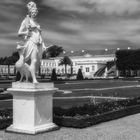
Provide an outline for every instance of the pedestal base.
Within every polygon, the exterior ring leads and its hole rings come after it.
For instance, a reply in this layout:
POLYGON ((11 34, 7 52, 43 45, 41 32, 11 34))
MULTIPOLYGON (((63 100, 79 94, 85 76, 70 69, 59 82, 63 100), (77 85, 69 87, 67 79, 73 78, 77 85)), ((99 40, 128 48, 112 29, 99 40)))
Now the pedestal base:
POLYGON ((8 90, 13 96, 13 123, 9 128, 8 126, 7 131, 19 133, 35 134, 49 131, 58 129, 58 127, 52 122, 53 120, 52 115, 53 117, 53 105, 52 107, 53 94, 59 89, 55 88, 54 89, 53 83, 39 83, 35 84, 31 83, 13 83, 12 86, 13 87, 8 89, 8 90))
POLYGON ((59 128, 59 127, 53 123, 49 123, 49 124, 44 125, 32 128, 28 129, 27 128, 23 129, 25 128, 17 129, 19 128, 14 128, 14 126, 12 125, 5 130, 8 132, 13 132, 17 133, 30 134, 32 135, 41 133, 48 132, 56 130, 60 129, 59 128))

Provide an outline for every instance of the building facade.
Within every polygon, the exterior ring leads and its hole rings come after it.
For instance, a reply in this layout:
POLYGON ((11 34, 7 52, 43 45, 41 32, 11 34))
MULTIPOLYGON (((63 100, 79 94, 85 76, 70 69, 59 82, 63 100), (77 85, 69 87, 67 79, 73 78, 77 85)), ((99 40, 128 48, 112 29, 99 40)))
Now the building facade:
MULTIPOLYGON (((67 73, 70 74, 77 74, 79 69, 81 69, 84 77, 91 78, 95 77, 95 73, 100 69, 106 66, 107 62, 114 61, 115 59, 115 53, 110 53, 106 51, 102 52, 103 53, 94 52, 94 54, 91 50, 91 52, 88 52, 80 53, 80 56, 78 53, 74 53, 72 52, 68 54, 68 52, 66 55, 66 53, 62 55, 59 57, 47 59, 43 59, 41 60, 41 64, 40 71, 41 69, 41 74, 47 75, 51 75, 53 69, 55 69, 57 74, 60 75, 64 75, 65 73, 65 66, 63 65, 59 65, 60 61, 64 56, 68 56, 71 60, 72 62, 72 66, 67 66, 67 73)), ((106 74, 105 72, 104 77, 106 74)), ((107 72, 106 69, 105 71, 107 72)))

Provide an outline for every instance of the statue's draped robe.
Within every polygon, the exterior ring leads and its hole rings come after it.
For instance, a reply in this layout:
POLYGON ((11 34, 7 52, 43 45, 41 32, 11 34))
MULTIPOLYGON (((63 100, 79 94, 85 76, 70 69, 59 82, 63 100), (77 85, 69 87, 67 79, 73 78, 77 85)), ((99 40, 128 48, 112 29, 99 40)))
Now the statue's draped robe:
POLYGON ((31 57, 31 53, 32 55, 33 50, 36 50, 38 55, 37 57, 39 57, 36 59, 41 59, 42 55, 43 47, 44 43, 43 45, 43 41, 40 30, 38 29, 40 29, 40 25, 34 21, 29 17, 28 16, 22 21, 21 25, 25 31, 28 30, 29 26, 32 28, 33 28, 35 29, 30 32, 30 36, 26 38, 25 36, 25 38, 24 51, 23 49, 24 53, 25 62, 27 62, 31 57))

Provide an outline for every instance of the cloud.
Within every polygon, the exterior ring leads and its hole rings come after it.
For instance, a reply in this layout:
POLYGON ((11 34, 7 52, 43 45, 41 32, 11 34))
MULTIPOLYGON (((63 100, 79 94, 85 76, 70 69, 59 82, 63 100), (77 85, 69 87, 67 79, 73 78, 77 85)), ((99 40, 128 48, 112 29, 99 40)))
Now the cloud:
POLYGON ((82 49, 86 48, 90 49, 90 48, 94 49, 101 48, 107 48, 105 47, 111 48, 115 48, 120 46, 125 48, 127 46, 138 46, 140 38, 139 29, 140 21, 138 18, 137 20, 131 19, 127 20, 123 19, 117 19, 115 20, 111 20, 107 22, 97 23, 99 24, 93 24, 90 20, 90 22, 85 21, 71 20, 67 21, 65 20, 58 23, 58 27, 56 28, 62 27, 60 28, 64 29, 58 32, 58 30, 46 30, 44 36, 47 36, 47 40, 51 40, 51 42, 55 42, 56 44, 61 45, 65 48, 77 48, 82 49), (75 34, 68 31, 64 33, 64 30, 73 30, 76 32, 75 34))
POLYGON ((80 6, 80 1, 78 0, 71 0, 67 1, 61 0, 50 0, 46 1, 44 0, 43 3, 44 4, 45 4, 52 7, 56 8, 58 10, 71 11, 80 12, 81 13, 89 11, 89 9, 81 5, 80 6))
POLYGON ((81 13, 90 14, 96 11, 101 13, 110 14, 115 14, 119 15, 127 13, 127 14, 131 14, 135 13, 140 12, 140 1, 138 0, 70 0, 66 1, 62 0, 44 0, 42 3, 55 8, 58 10, 71 11, 81 13))
POLYGON ((2 4, 4 5, 8 4, 9 5, 13 4, 11 5, 15 4, 13 5, 17 4, 15 5, 22 4, 23 4, 23 1, 21 0, 1 0, 0 2, 1 6, 2 4))
POLYGON ((99 12, 104 12, 108 14, 110 14, 114 13, 120 15, 125 13, 132 14, 140 11, 140 1, 138 0, 115 0, 117 1, 111 0, 99 0, 99 1, 95 3, 97 4, 96 7, 99 12))
MULTIPOLYGON (((140 44, 139 40, 140 40, 140 0, 79 0, 66 0, 68 1, 62 0, 38 0, 39 12, 38 21, 42 28, 43 32, 43 37, 47 45, 54 44, 60 45, 66 49, 72 50, 89 49, 98 49, 113 48, 129 46, 139 46, 140 44)), ((7 54, 10 50, 12 54, 16 47, 17 37, 17 32, 21 22, 24 18, 26 14, 25 7, 25 3, 29 0, 0 0, 0 20, 1 18, 0 27, 0 52, 3 51, 1 55, 7 54)))
POLYGON ((77 21, 63 21, 61 22, 60 22, 59 26, 65 29, 73 30, 78 31, 80 31, 82 28, 82 24, 81 24, 77 21))

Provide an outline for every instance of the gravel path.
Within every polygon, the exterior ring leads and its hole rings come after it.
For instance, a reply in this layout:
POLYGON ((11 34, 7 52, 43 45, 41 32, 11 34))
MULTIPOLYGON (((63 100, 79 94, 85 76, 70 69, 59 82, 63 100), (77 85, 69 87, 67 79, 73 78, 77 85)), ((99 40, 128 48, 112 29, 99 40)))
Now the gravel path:
POLYGON ((46 133, 39 134, 34 136, 35 135, 27 135, 21 134, 9 133, 2 131, 0 131, 0 140, 140 140, 140 114, 137 114, 115 120, 103 123, 86 128, 82 129, 78 129, 68 128, 63 127, 56 131, 54 131, 46 133))

